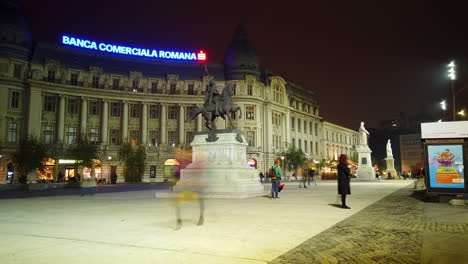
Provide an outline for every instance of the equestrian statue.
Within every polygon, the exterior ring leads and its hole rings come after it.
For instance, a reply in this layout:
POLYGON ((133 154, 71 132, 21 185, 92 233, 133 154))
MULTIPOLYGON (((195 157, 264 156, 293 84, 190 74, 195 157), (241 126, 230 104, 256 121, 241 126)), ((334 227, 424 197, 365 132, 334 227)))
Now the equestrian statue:
POLYGON ((240 107, 234 104, 231 97, 233 93, 233 86, 229 85, 224 88, 221 94, 218 92, 215 81, 211 79, 207 88, 205 96, 204 105, 202 108, 196 107, 192 112, 186 122, 189 122, 193 120, 201 113, 205 121, 205 126, 211 131, 216 130, 216 126, 215 122, 217 117, 222 117, 225 121, 227 116, 230 128, 234 129, 231 118, 231 113, 239 112, 239 120, 242 116, 242 112, 240 107))

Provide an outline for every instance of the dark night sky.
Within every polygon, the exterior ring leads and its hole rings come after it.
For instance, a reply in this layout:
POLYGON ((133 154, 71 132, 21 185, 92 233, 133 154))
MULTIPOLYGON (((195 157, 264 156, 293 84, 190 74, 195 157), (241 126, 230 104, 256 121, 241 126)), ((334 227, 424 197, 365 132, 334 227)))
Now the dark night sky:
POLYGON ((256 48, 261 66, 277 73, 315 92, 320 102, 321 114, 326 120, 358 130, 360 120, 366 121, 366 127, 377 127, 380 121, 397 117, 401 111, 416 115, 424 106, 429 110, 436 109, 436 101, 442 98, 448 90, 448 81, 445 76, 445 63, 457 56, 465 55, 468 48, 466 14, 467 9, 456 1, 433 1, 439 4, 433 4, 428 1, 366 1, 319 1, 327 4, 311 1, 277 1, 232 1, 87 1, 24 0, 22 5, 33 30, 35 40, 56 43, 62 33, 113 43, 145 47, 187 50, 203 49, 208 52, 210 62, 221 62, 237 24, 244 24, 250 41, 256 48))

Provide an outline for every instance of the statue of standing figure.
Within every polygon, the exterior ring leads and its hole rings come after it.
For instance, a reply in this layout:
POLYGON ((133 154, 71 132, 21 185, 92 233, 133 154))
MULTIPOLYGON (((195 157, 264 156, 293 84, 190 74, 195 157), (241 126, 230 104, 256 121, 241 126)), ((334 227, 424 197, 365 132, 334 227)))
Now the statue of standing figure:
POLYGON ((391 157, 393 158, 392 148, 391 147, 391 143, 390 138, 387 143, 386 149, 387 157, 391 157))
POLYGON ((359 129, 360 137, 360 145, 364 145, 367 146, 368 144, 368 136, 371 134, 365 129, 364 125, 364 121, 363 123, 362 121, 359 129))

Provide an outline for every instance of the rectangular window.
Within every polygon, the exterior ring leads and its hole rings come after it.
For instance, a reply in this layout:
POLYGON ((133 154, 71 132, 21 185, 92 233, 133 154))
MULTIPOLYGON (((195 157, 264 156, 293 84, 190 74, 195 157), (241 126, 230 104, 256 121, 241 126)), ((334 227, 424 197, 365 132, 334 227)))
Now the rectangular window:
POLYGON ((89 114, 92 115, 99 115, 100 113, 99 101, 90 101, 89 106, 89 114))
POLYGON ((78 99, 68 99, 67 107, 68 113, 69 114, 78 114, 79 109, 78 106, 78 99))
POLYGON ((298 148, 301 149, 302 149, 302 142, 299 138, 298 143, 298 148))
POLYGON ((318 146, 318 142, 316 142, 315 145, 315 152, 317 156, 319 152, 318 146))
POLYGON ((194 84, 189 84, 188 87, 188 95, 195 95, 194 86, 194 84))
POLYGON ((152 82, 151 85, 151 93, 157 94, 155 93, 160 93, 158 90, 158 82, 152 82))
POLYGON ((134 146, 139 145, 140 143, 140 130, 130 130, 130 137, 131 145, 134 146))
POLYGON ((304 152, 308 152, 308 145, 306 139, 304 142, 304 152))
POLYGON ((249 120, 255 120, 255 114, 254 116, 255 108, 254 106, 253 106, 246 106, 246 119, 249 120))
POLYGON ((191 143, 193 140, 195 135, 195 131, 186 131, 186 141, 187 143, 191 143))
POLYGON ((248 84, 247 89, 247 94, 250 96, 254 95, 253 94, 253 85, 252 84, 248 84))
POLYGON ((194 109, 194 106, 187 106, 186 109, 186 120, 188 120, 194 109))
POLYGON ((176 146, 178 144, 177 140, 176 131, 169 131, 167 132, 168 134, 168 141, 171 147, 172 146, 176 146))
POLYGON ((120 85, 119 82, 120 84, 120 79, 118 79, 114 78, 113 80, 112 78, 112 89, 115 90, 122 90, 120 89, 120 85))
POLYGON ((120 117, 121 115, 121 103, 117 102, 113 102, 112 104, 111 102, 111 116, 114 117, 120 117))
POLYGON ((237 86, 235 82, 232 86, 232 95, 236 95, 237 86))
POLYGON ((295 147, 295 139, 293 137, 292 142, 292 146, 295 147))
POLYGON ((281 87, 279 85, 275 85, 274 88, 274 101, 278 103, 282 103, 282 96, 281 87))
POLYGON ((312 134, 313 134, 313 124, 311 121, 309 124, 309 133, 312 134))
POLYGON ((14 109, 18 109, 20 106, 20 92, 18 91, 12 91, 11 93, 10 104, 10 108, 14 109))
POLYGON ((49 70, 48 72, 47 81, 50 82, 55 82, 56 76, 56 72, 52 70, 49 70))
POLYGON ((16 122, 9 122, 8 127, 8 142, 11 143, 16 143, 17 139, 17 135, 18 125, 16 122))
POLYGON ((310 153, 313 154, 314 154, 313 143, 311 140, 310 145, 310 153))
POLYGON ((177 119, 177 106, 169 106, 168 109, 168 119, 177 119))
POLYGON ((247 131, 246 136, 247 136, 246 140, 247 139, 248 146, 253 147, 255 146, 255 132, 253 131, 247 131))
POLYGON ((315 124, 315 136, 318 136, 318 124, 315 124))
POLYGON ((150 146, 158 146, 159 135, 159 131, 150 131, 149 133, 150 139, 149 137, 150 146))
POLYGON ((44 125, 43 128, 43 143, 46 144, 52 144, 54 141, 54 127, 50 125, 44 125))
POLYGON ((21 79, 22 79, 23 73, 23 66, 20 64, 14 64, 14 78, 21 79))
POLYGON ((299 119, 297 119, 297 128, 298 132, 301 132, 301 120, 299 119))
POLYGON ((70 80, 70 84, 73 85, 77 86, 78 84, 78 74, 76 73, 72 73, 71 76, 70 80))
POLYGON ((92 87, 95 88, 99 88, 99 76, 93 76, 92 79, 92 87))
POLYGON ((176 94, 176 84, 175 83, 171 83, 170 86, 170 92, 169 90, 170 94, 176 94))
POLYGON ((66 131, 66 143, 69 144, 74 144, 76 143, 77 135, 77 128, 75 127, 68 127, 66 131))
POLYGON ((137 79, 133 79, 132 84, 132 90, 135 92, 137 92, 139 87, 139 80, 137 79))
POLYGON ((156 166, 150 166, 150 178, 156 178, 156 166))
POLYGON ((89 128, 88 131, 88 140, 89 142, 97 144, 99 141, 99 129, 97 128, 89 128))
POLYGON ((56 110, 56 96, 44 96, 44 111, 47 112, 55 112, 56 110))
POLYGON ((150 105, 149 110, 149 118, 152 119, 159 119, 159 115, 160 109, 159 105, 150 105))
POLYGON ((307 121, 304 120, 304 133, 307 133, 307 121))
POLYGON ((130 104, 130 117, 133 118, 139 118, 140 116, 140 106, 137 104, 130 104))
POLYGON ((291 130, 294 131, 295 129, 295 118, 293 117, 291 117, 291 130))
POLYGON ((120 130, 118 129, 111 129, 110 132, 110 140, 111 144, 118 145, 120 144, 120 130))

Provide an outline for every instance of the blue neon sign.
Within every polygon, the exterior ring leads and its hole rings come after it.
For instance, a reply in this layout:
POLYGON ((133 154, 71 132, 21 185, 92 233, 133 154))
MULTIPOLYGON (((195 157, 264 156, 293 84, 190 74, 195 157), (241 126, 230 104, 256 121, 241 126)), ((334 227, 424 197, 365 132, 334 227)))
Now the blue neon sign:
POLYGON ((101 42, 98 42, 86 39, 82 39, 65 35, 63 35, 61 41, 62 39, 62 44, 72 46, 88 49, 94 50, 98 50, 104 52, 135 56, 151 58, 174 60, 176 60, 206 62, 207 54, 202 50, 197 53, 193 52, 188 52, 170 51, 151 49, 132 47, 118 45, 101 42))

